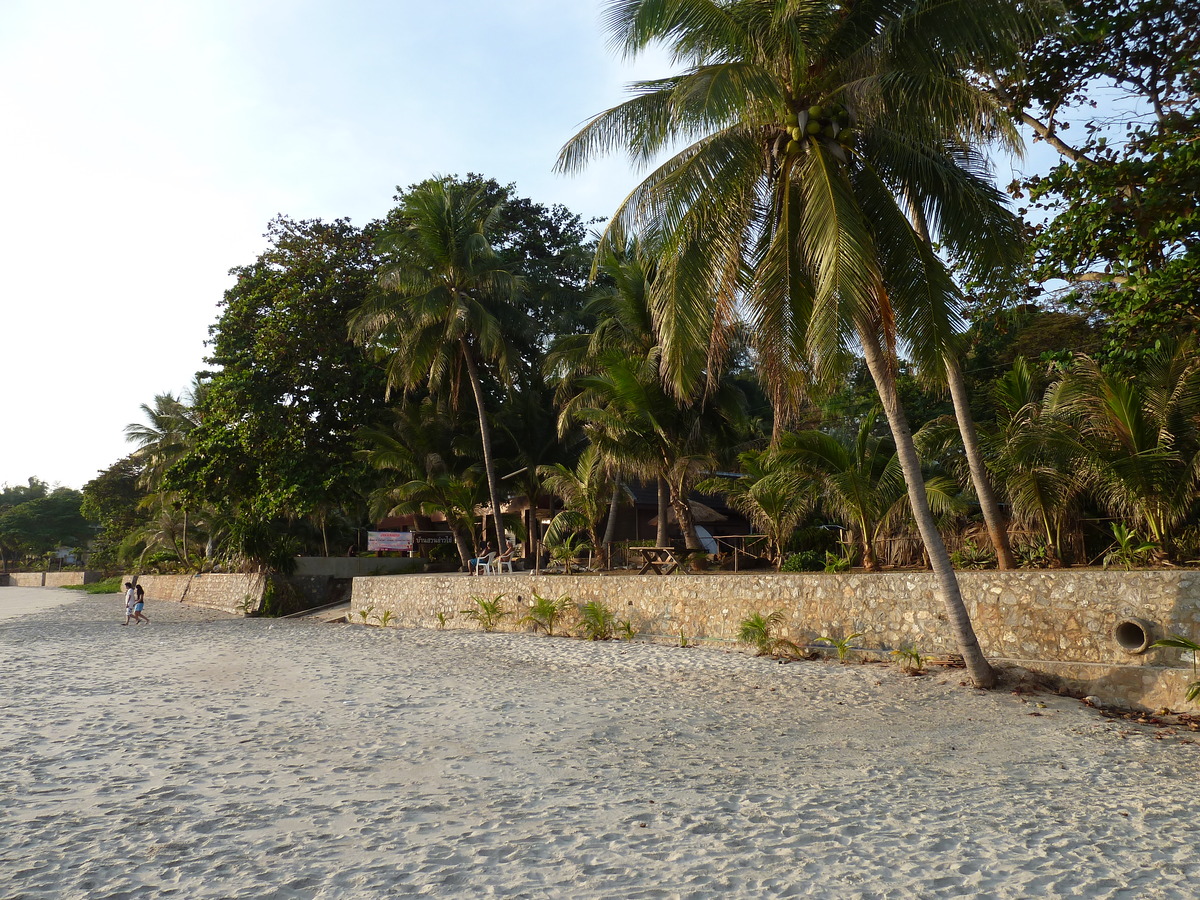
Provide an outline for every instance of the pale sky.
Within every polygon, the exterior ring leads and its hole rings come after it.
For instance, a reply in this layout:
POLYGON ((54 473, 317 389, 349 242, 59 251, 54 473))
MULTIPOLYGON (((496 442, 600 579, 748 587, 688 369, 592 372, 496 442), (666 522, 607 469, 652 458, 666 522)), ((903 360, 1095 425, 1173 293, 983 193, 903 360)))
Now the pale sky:
POLYGON ((30 477, 78 488, 131 450, 122 431, 159 392, 181 392, 203 364, 205 340, 233 266, 250 263, 266 246, 262 233, 277 212, 297 218, 349 218, 359 226, 389 210, 395 189, 437 174, 483 173, 540 203, 562 203, 585 217, 609 215, 638 178, 622 158, 607 160, 572 178, 550 172, 559 149, 586 118, 625 99, 628 82, 669 72, 661 56, 630 66, 609 50, 600 23, 600 0, 6 0, 0 4, 0 263, 0 483, 22 484, 30 477))
POLYGON ((561 177, 550 172, 558 150, 587 117, 624 99, 627 82, 667 71, 652 58, 632 68, 610 52, 599 24, 601 0, 338 0, 8 0, 0 5, 0 269, 0 483, 22 484, 31 476, 77 488, 130 451, 122 430, 159 391, 180 392, 203 365, 204 343, 233 266, 251 262, 266 246, 262 234, 272 216, 350 218, 359 226, 389 210, 395 189, 437 174, 484 173, 545 204, 560 202, 586 217, 609 214, 637 177, 621 159, 596 165, 583 176, 561 177))

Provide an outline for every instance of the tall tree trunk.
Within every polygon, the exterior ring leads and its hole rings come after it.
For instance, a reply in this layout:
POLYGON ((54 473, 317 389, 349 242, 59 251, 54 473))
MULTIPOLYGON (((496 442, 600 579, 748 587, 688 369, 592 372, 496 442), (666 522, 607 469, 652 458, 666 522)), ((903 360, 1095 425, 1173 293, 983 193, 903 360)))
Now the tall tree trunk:
POLYGON ((945 366, 950 393, 973 484, 997 559, 998 568, 1002 570, 1018 568, 1011 547, 1006 526, 979 444, 977 429, 969 407, 969 401, 961 367, 956 357, 948 353, 945 357, 945 366))
POLYGON ((461 565, 466 568, 470 560, 474 555, 473 550, 468 539, 463 533, 461 528, 452 526, 451 529, 454 539, 457 551, 460 556, 461 565))
POLYGON ((685 541, 685 548, 689 551, 704 551, 704 547, 699 538, 685 486, 681 484, 670 484, 670 502, 676 513, 677 520, 685 541))
POLYGON ((900 402, 895 379, 895 360, 882 350, 877 332, 860 326, 858 330, 868 368, 874 381, 891 430, 906 483, 911 508, 934 574, 938 593, 943 603, 969 674, 976 687, 987 689, 996 685, 996 673, 983 655, 966 609, 952 565, 928 504, 924 482, 910 427, 900 402))
POLYGON ((460 338, 460 346, 465 360, 472 389, 476 402, 481 432, 481 440, 486 474, 488 482, 496 542, 497 553, 503 552, 505 545, 499 499, 498 482, 493 458, 490 425, 488 420, 479 371, 469 344, 465 338, 460 338))
MULTIPOLYGON (((977 431, 971 410, 960 362, 951 351, 943 354, 943 362, 956 420, 963 443, 972 482, 997 559, 998 569, 1017 569, 1008 537, 1007 530, 979 444, 977 431)), ((915 232, 926 245, 931 244, 927 220, 921 207, 909 197, 909 207, 915 232)))
POLYGON ((870 572, 874 572, 879 570, 879 565, 874 550, 874 533, 867 525, 865 521, 860 521, 861 541, 863 552, 863 565, 866 570, 870 572))
POLYGON ((603 553, 606 567, 611 567, 610 549, 615 537, 620 501, 620 492, 621 486, 619 473, 616 473, 610 500, 609 511, 605 530, 602 540, 603 553))
POLYGON ((663 547, 669 546, 668 518, 670 509, 669 490, 665 477, 659 476, 657 480, 657 487, 658 491, 657 500, 658 512, 657 521, 656 546, 663 547))
POLYGON ((188 550, 188 511, 186 505, 183 509, 183 527, 182 540, 183 560, 185 568, 190 570, 190 562, 188 550))

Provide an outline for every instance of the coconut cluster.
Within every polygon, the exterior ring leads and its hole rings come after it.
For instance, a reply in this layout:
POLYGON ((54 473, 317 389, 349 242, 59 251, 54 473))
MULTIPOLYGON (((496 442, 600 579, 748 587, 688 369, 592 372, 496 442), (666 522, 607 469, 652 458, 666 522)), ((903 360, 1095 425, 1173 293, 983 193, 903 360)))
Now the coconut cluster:
POLYGON ((796 113, 788 127, 790 138, 787 147, 788 152, 797 152, 802 141, 807 137, 823 137, 844 146, 852 145, 855 135, 847 110, 839 105, 827 107, 820 105, 813 105, 796 113))

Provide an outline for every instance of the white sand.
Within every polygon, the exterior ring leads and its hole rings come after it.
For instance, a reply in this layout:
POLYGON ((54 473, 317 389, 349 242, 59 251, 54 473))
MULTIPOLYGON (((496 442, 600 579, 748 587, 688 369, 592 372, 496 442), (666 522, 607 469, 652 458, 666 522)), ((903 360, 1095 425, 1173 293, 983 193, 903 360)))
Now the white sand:
POLYGON ((406 631, 234 618, 175 605, 148 603, 151 626, 123 627, 120 596, 95 597, 0 622, 0 898, 97 898, 651 897, 1010 898, 1049 897, 1192 898, 1200 895, 1196 771, 1200 747, 1102 718, 1071 699, 977 692, 958 685, 962 673, 907 679, 884 667, 770 661, 717 651, 461 632, 406 631))
POLYGON ((79 592, 56 589, 49 590, 38 588, 6 588, 0 588, 0 621, 30 614, 35 612, 46 611, 72 603, 86 596, 79 592))

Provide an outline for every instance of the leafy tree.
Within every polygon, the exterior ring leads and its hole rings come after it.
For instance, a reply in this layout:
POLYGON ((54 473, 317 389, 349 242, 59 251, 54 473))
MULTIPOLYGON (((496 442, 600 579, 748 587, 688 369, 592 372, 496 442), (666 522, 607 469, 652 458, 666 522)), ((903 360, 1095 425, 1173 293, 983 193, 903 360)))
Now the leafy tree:
POLYGON ((1038 226, 1036 275, 1040 280, 1065 279, 1070 285, 1065 299, 1102 318, 1108 326, 1107 358, 1129 366, 1159 339, 1193 332, 1200 323, 1200 150, 1195 138, 1200 121, 1200 6, 1175 0, 1066 0, 1070 26, 1050 33, 1028 53, 1021 66, 996 73, 990 86, 1015 114, 1063 158, 1047 175, 1032 176, 1013 188, 1027 194, 1045 222, 1038 226), (1071 134, 1072 119, 1085 124, 1071 134), (1097 110, 1096 96, 1109 100, 1097 110))
POLYGON ((380 414, 384 399, 384 376, 347 336, 348 317, 374 292, 377 266, 373 229, 359 230, 343 219, 328 223, 279 217, 271 222, 267 234, 270 245, 254 263, 231 270, 238 282, 225 293, 220 321, 210 329, 212 353, 207 361, 214 367, 199 411, 201 420, 191 436, 193 447, 169 470, 165 487, 225 511, 236 510, 239 525, 229 533, 246 537, 242 554, 261 551, 273 534, 280 536, 298 519, 323 520, 329 508, 338 506, 364 487, 370 471, 354 454, 353 435, 380 414))
MULTIPOLYGON (((79 491, 59 486, 42 496, 16 503, 0 512, 0 546, 4 547, 6 557, 11 553, 29 556, 42 555, 62 546, 83 547, 91 536, 91 528, 80 512, 83 496, 79 491)), ((45 486, 31 478, 29 491, 6 489, 8 496, 25 496, 38 493, 45 486)))
POLYGON ((147 515, 140 505, 148 494, 141 485, 144 463, 138 458, 131 456, 118 461, 84 485, 81 514, 100 529, 92 541, 88 557, 89 566, 107 571, 116 568, 120 561, 119 550, 131 534, 147 523, 147 515))

